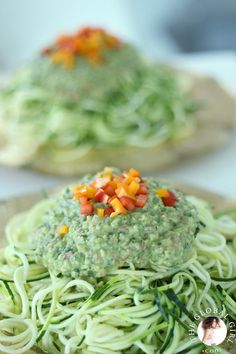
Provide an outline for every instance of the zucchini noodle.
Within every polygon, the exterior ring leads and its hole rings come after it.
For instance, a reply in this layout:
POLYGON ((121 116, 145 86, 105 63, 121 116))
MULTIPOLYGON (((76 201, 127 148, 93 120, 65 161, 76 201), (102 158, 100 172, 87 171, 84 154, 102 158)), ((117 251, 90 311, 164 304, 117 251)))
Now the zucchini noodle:
MULTIPOLYGON (((202 225, 196 237, 194 245, 195 252, 190 260, 181 269, 161 277, 157 270, 135 270, 133 266, 116 270, 102 279, 97 279, 93 284, 83 279, 73 279, 55 275, 49 270, 35 263, 33 255, 34 250, 29 243, 31 233, 40 221, 43 211, 53 205, 51 198, 42 201, 28 212, 17 216, 9 223, 6 229, 8 245, 0 251, 0 350, 5 353, 14 354, 24 353, 32 347, 42 353, 89 354, 97 353, 106 354, 132 354, 145 353, 149 354, 200 353, 206 347, 197 338, 193 345, 189 338, 188 330, 194 321, 194 314, 209 308, 218 308, 218 313, 227 314, 232 320, 236 321, 236 221, 227 214, 215 218, 207 203, 194 197, 187 197, 197 208, 202 225)), ((219 353, 230 353, 225 349, 219 347, 219 353)))

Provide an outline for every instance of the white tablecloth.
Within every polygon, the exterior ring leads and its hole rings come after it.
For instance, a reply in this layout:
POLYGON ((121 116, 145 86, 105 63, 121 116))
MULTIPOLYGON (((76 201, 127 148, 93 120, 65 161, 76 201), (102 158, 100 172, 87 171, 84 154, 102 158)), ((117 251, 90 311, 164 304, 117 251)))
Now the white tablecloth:
MULTIPOLYGON (((179 166, 164 172, 157 174, 162 178, 181 181, 193 184, 220 193, 236 198, 236 133, 234 132, 231 139, 227 144, 215 151, 208 154, 180 164, 179 166)), ((167 60, 173 63, 199 72, 208 74, 218 79, 236 95, 236 55, 233 53, 219 53, 217 54, 205 54, 178 56, 167 60)), ((44 175, 25 169, 17 169, 0 166, 0 199, 21 194, 44 189, 57 183, 62 183, 63 179, 44 175)))

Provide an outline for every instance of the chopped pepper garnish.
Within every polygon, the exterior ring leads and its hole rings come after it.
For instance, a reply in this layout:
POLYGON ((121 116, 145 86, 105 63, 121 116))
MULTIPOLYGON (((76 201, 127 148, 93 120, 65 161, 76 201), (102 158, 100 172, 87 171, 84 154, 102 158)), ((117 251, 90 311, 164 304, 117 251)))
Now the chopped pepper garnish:
POLYGON ((100 176, 98 177, 88 185, 83 184, 83 185, 74 186, 73 189, 74 198, 79 200, 81 214, 86 215, 93 215, 95 214, 100 217, 108 216, 113 217, 120 215, 125 214, 138 208, 143 208, 147 202, 148 196, 148 187, 142 180, 139 172, 135 169, 131 169, 127 172, 124 172, 118 176, 113 174, 112 168, 106 167, 100 176))
POLYGON ((157 195, 161 198, 165 198, 169 196, 169 191, 166 189, 157 189, 156 191, 156 195, 157 195))
POLYGON ((156 191, 156 195, 161 198, 164 205, 164 206, 169 207, 175 207, 175 204, 177 200, 178 200, 176 196, 172 191, 165 189, 157 189, 156 191))
POLYGON ((105 209, 103 208, 98 208, 97 207, 96 212, 99 217, 104 217, 105 213, 105 209))
POLYGON ((140 174, 136 169, 132 168, 129 170, 129 175, 131 175, 133 177, 140 177, 140 174))
POLYGON ((139 183, 134 180, 130 183, 129 188, 130 192, 134 195, 136 195, 139 190, 140 187, 140 183, 139 183))
POLYGON ((97 64, 103 61, 104 57, 104 51, 114 49, 120 48, 120 43, 119 39, 100 28, 85 27, 79 31, 74 34, 70 35, 60 35, 52 46, 47 48, 42 51, 42 55, 47 56, 51 59, 52 63, 57 64, 63 64, 66 69, 72 69, 75 65, 75 60, 77 56, 83 57, 89 62, 93 64, 97 64))
POLYGON ((111 214, 111 218, 112 217, 122 214, 125 214, 127 211, 123 206, 121 202, 118 198, 114 198, 110 203, 114 210, 115 211, 111 214))
POLYGON ((108 167, 105 167, 103 173, 103 177, 108 178, 110 181, 112 177, 112 168, 108 167))
POLYGON ((93 215, 94 213, 94 207, 92 203, 90 202, 87 203, 83 205, 81 205, 81 214, 84 215, 93 215))
POLYGON ((69 227, 65 224, 63 225, 62 225, 58 227, 58 231, 59 235, 64 235, 68 233, 69 231, 69 227))

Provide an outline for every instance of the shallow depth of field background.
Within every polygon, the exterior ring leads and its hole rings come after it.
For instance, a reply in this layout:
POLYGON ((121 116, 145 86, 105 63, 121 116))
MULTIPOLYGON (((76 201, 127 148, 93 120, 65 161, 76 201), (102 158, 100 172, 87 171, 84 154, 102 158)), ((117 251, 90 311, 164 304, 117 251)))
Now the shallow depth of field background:
MULTIPOLYGON (((218 78, 236 96, 236 0, 230 0, 102 0, 0 0, 0 79, 34 56, 40 49, 56 36, 61 33, 74 30, 84 25, 93 25, 102 26, 124 39, 128 40, 142 50, 144 54, 153 58, 174 63, 218 78)), ((211 153, 180 164, 176 167, 157 174, 162 178, 185 181, 236 198, 236 133, 234 133, 228 144, 211 153)), ((50 177, 25 169, 16 169, 0 166, 0 198, 32 191, 39 190, 64 180, 54 177, 50 177)))

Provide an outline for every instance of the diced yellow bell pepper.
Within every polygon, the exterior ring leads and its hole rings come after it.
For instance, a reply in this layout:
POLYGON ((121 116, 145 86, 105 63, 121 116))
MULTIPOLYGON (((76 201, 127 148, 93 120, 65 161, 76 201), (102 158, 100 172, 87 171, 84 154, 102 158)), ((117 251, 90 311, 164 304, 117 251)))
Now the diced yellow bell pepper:
POLYGON ((98 208, 97 207, 96 212, 99 217, 104 217, 105 213, 105 210, 102 208, 98 208))
POLYGON ((124 179, 124 183, 128 185, 134 180, 134 177, 130 176, 132 175, 127 174, 124 179))
POLYGON ((157 189, 155 192, 157 196, 159 196, 161 198, 165 198, 169 197, 169 191, 166 189, 157 189))
POLYGON ((133 180, 130 184, 129 187, 129 189, 132 195, 136 195, 140 187, 140 184, 137 182, 133 180))
POLYGON ((111 215, 111 217, 117 216, 118 215, 127 213, 127 211, 123 206, 121 202, 120 202, 118 198, 114 198, 110 203, 114 210, 114 211, 111 215))
POLYGON ((116 193, 119 198, 123 196, 125 196, 129 197, 133 199, 135 199, 134 194, 130 191, 129 186, 123 183, 119 182, 117 184, 117 189, 115 191, 116 193))
POLYGON ((69 227, 68 226, 64 224, 65 225, 62 225, 58 227, 58 232, 60 235, 64 235, 68 233, 69 231, 69 227))
POLYGON ((102 175, 104 175, 102 176, 111 180, 112 176, 113 169, 110 167, 105 167, 102 175))

